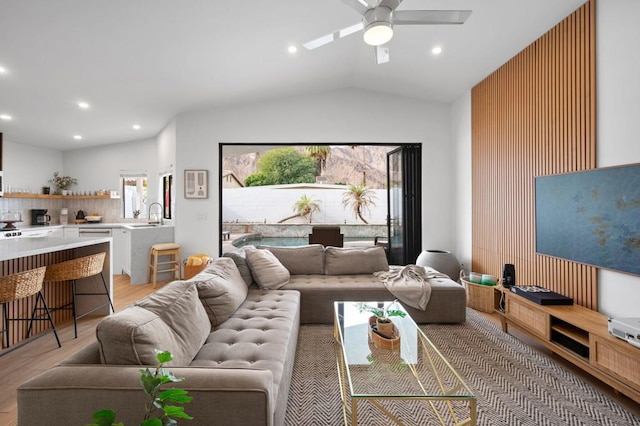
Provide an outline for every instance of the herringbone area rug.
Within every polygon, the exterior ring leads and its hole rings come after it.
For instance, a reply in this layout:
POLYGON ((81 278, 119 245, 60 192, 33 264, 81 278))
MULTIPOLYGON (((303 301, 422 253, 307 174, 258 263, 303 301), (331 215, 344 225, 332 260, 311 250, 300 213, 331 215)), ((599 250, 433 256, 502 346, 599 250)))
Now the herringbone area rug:
MULTIPOLYGON (((478 405, 478 424, 511 426, 524 425, 609 425, 613 426, 640 425, 639 419, 552 360, 511 336, 502 332, 500 328, 473 310, 467 308, 467 322, 459 325, 422 325, 422 329, 447 358, 476 394, 478 405)), ((332 325, 306 325, 301 328, 286 419, 286 425, 337 425, 343 422, 333 342, 332 325)), ((425 425, 436 424, 425 402, 402 401, 385 404, 407 425, 425 425)), ((392 423, 368 402, 358 404, 360 425, 386 425, 392 423)))

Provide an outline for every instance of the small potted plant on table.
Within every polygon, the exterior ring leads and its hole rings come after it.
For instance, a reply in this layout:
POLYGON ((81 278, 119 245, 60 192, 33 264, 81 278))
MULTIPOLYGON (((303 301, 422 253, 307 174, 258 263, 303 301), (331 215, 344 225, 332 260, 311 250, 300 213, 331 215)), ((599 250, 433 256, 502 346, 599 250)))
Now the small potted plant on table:
POLYGON ((396 316, 401 318, 407 316, 404 311, 396 309, 390 309, 397 301, 386 307, 380 307, 374 306, 364 303, 359 303, 358 308, 360 312, 369 312, 374 315, 369 319, 369 335, 373 342, 377 346, 389 349, 396 349, 399 345, 400 337, 397 329, 393 323, 390 317, 396 316))

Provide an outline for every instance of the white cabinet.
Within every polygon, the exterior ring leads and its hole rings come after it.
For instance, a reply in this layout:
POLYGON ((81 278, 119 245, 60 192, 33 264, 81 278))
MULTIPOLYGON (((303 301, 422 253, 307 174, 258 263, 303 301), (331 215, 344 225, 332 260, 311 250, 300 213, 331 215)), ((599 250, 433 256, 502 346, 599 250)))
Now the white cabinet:
POLYGON ((132 244, 132 233, 128 230, 123 231, 124 236, 123 265, 124 265, 123 269, 124 273, 125 273, 131 276, 131 264, 132 248, 131 250, 132 244))
POLYGON ((114 274, 125 274, 130 275, 131 243, 131 232, 128 230, 118 228, 114 228, 112 232, 113 244, 113 262, 114 274))
MULTIPOLYGON (((148 282, 149 260, 149 251, 152 245, 160 243, 169 243, 174 241, 174 226, 148 226, 130 229, 131 237, 131 242, 130 246, 131 250, 129 258, 130 262, 130 280, 131 284, 143 284, 148 282)), ((164 273, 157 279, 161 281, 170 278, 169 273, 164 273)))
POLYGON ((63 233, 62 228, 56 227, 49 227, 44 226, 40 227, 35 227, 27 229, 21 229, 22 238, 33 238, 56 237, 62 237, 63 233))

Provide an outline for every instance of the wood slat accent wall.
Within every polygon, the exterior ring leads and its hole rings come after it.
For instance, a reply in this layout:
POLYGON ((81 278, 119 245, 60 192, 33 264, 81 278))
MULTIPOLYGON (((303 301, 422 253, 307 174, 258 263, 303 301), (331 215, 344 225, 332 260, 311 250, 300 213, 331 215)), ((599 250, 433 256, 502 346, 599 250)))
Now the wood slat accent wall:
MULTIPOLYGON (((19 258, 0 262, 0 276, 5 276, 24 271, 73 259, 73 249, 61 251, 19 258)), ((43 293, 49 307, 53 308, 67 304, 72 298, 71 286, 66 283, 43 283, 43 293)), ((35 295, 15 301, 7 304, 9 317, 29 318, 35 302, 35 295)), ((25 339, 29 321, 10 321, 10 346, 15 344, 25 339)), ((52 313, 52 317, 55 324, 59 324, 72 318, 72 312, 68 310, 59 310, 52 313)), ((51 328, 47 321, 34 321, 31 335, 33 336, 51 328)), ((2 345, 4 349, 4 335, 2 335, 2 345)), ((4 328, 4 324, 0 324, 0 329, 4 328)))
POLYGON ((597 310, 597 281, 596 268, 535 254, 535 209, 534 176, 595 168, 595 123, 596 114, 595 91, 595 0, 591 0, 533 43, 472 89, 472 270, 501 276, 503 263, 515 264, 517 284, 537 284, 574 298, 576 303, 597 310))

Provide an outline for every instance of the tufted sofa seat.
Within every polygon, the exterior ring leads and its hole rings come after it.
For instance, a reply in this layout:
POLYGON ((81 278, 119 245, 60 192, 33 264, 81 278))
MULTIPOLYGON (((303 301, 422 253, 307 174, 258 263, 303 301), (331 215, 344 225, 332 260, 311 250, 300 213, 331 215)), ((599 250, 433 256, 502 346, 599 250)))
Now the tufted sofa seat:
POLYGON ((153 349, 170 350, 175 359, 166 366, 175 376, 186 379, 175 386, 187 390, 193 399, 184 410, 194 418, 189 425, 263 425, 267 426, 284 424, 301 316, 298 291, 248 289, 231 259, 219 258, 201 274, 187 281, 175 281, 131 306, 102 320, 96 328, 96 341, 54 367, 27 381, 18 388, 18 424, 22 426, 39 425, 88 424, 96 410, 108 407, 116 412, 117 420, 129 425, 141 423, 145 398, 139 379, 141 366, 156 365, 153 349))
POLYGON ((275 411, 274 424, 283 424, 295 355, 299 325, 299 293, 293 291, 281 290, 270 291, 254 289, 249 291, 247 298, 234 314, 210 333, 205 343, 191 363, 191 367, 206 367, 232 369, 270 370, 273 380, 273 406, 280 408, 275 411))
MULTIPOLYGON (((260 246, 255 248, 249 247, 229 252, 223 255, 232 258, 246 283, 261 286, 266 282, 274 288, 299 291, 301 296, 301 324, 332 324, 334 320, 333 304, 337 301, 390 301, 397 299, 373 273, 377 271, 387 271, 389 267, 383 247, 349 248, 324 247, 318 243, 304 246, 292 247, 260 246), (263 256, 258 264, 250 261, 261 252, 270 252, 273 256, 263 256)), ((463 286, 447 278, 436 278, 428 280, 431 287, 431 296, 426 310, 417 309, 403 302, 402 305, 417 323, 460 323, 466 321, 466 292, 463 286)))
MULTIPOLYGON (((299 292, 301 296, 301 324, 332 324, 334 320, 333 303, 337 301, 393 301, 396 297, 390 293, 379 279, 370 274, 358 275, 292 275, 288 283, 280 289, 294 290, 299 292)), ((417 323, 460 323, 466 321, 466 294, 464 288, 450 279, 438 278, 430 280, 432 292, 430 300, 426 310, 420 310, 403 303, 403 307, 417 323)))

